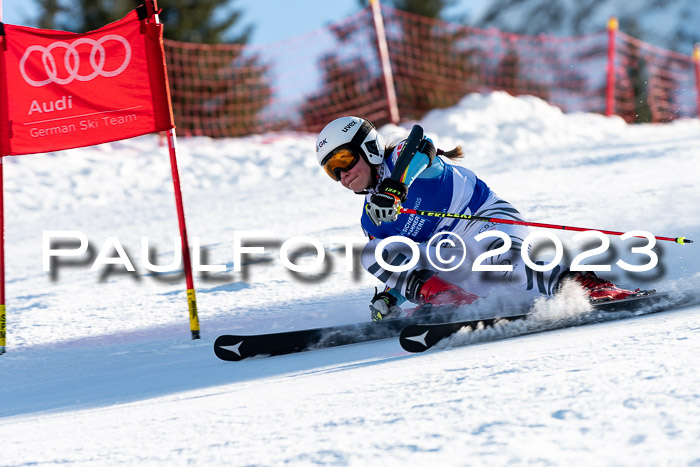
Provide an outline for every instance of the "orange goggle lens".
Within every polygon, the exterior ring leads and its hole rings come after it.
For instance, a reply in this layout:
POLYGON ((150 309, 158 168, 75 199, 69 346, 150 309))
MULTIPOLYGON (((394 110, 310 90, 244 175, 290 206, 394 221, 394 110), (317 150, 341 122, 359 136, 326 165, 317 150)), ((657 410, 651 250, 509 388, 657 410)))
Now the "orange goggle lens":
POLYGON ((324 163, 323 167, 328 175, 334 180, 339 181, 340 179, 340 171, 349 170, 356 164, 359 159, 359 156, 348 148, 340 148, 333 153, 328 160, 324 163))

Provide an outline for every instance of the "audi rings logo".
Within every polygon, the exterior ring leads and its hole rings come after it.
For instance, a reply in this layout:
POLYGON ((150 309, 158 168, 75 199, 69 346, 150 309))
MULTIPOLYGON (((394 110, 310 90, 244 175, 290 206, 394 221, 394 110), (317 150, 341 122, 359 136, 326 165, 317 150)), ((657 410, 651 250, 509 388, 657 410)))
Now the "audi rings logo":
POLYGON ((19 66, 21 75, 28 84, 35 87, 40 87, 50 83, 65 85, 70 83, 74 80, 85 82, 90 81, 98 76, 113 77, 122 73, 129 64, 131 57, 131 49, 127 40, 121 36, 113 34, 108 34, 97 40, 86 38, 81 38, 70 43, 59 41, 53 43, 46 47, 35 45, 27 48, 20 61, 19 66), (113 69, 104 69, 107 61, 107 55, 103 44, 109 41, 116 41, 123 45, 125 52, 121 59, 121 63, 110 63, 110 68, 114 65, 119 65, 113 69), (33 79, 28 75, 25 67, 28 59, 35 53, 41 54, 41 58, 46 78, 41 80, 33 79), (80 55, 77 50, 79 46, 87 43, 91 47, 89 61, 92 71, 87 74, 80 74, 81 68, 80 55), (67 76, 60 76, 54 55, 56 49, 65 50, 63 61, 67 76))

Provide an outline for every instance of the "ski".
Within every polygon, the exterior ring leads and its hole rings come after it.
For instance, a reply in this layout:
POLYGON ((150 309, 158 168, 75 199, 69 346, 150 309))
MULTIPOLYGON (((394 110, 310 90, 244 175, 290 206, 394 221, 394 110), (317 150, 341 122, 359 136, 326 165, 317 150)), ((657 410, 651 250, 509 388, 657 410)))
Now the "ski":
MULTIPOLYGON (((221 335, 214 342, 214 352, 217 357, 225 361, 237 361, 256 356, 275 356, 391 338, 399 336, 402 348, 411 352, 420 352, 428 349, 444 338, 466 327, 472 328, 493 326, 498 321, 510 321, 527 319, 527 313, 483 319, 460 321, 454 321, 458 316, 458 307, 449 305, 435 306, 425 305, 414 312, 413 316, 379 322, 370 322, 263 334, 243 335, 221 335)), ((631 311, 668 298, 667 294, 656 294, 651 290, 629 298, 595 304, 595 308, 604 311, 631 311)))
POLYGON ((424 305, 415 311, 411 317, 401 318, 377 322, 370 322, 308 329, 275 333, 251 335, 221 335, 215 340, 214 351, 217 357, 226 361, 237 361, 256 356, 276 356, 316 349, 339 346, 397 337, 404 327, 413 324, 444 322, 457 317, 455 313, 458 307, 449 305, 437 306, 424 305))
MULTIPOLYGON (((448 337, 465 328, 475 330, 479 328, 492 327, 498 322, 504 322, 528 319, 528 313, 508 316, 496 317, 489 319, 459 321, 440 323, 417 323, 408 325, 400 332, 399 341, 403 349, 409 352, 422 352, 432 347, 444 338, 448 337)), ((643 308, 648 309, 650 313, 666 310, 672 308, 664 305, 670 300, 670 295, 666 293, 657 293, 653 290, 641 292, 637 295, 617 300, 603 301, 591 304, 595 310, 606 312, 634 312, 643 308)))

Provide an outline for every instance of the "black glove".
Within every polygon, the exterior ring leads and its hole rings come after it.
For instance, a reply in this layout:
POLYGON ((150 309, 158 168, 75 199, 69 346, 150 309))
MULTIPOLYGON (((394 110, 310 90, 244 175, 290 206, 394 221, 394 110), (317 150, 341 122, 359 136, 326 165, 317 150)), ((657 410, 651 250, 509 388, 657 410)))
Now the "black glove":
POLYGON ((400 211, 401 205, 406 199, 408 187, 403 183, 387 178, 382 181, 377 189, 377 193, 373 194, 365 208, 368 215, 373 223, 378 226, 383 222, 392 222, 396 220, 400 211))
POLYGON ((371 317, 372 321, 381 321, 387 319, 399 318, 403 316, 403 309, 396 305, 397 299, 392 295, 385 291, 377 294, 377 290, 375 287, 375 294, 369 307, 371 311, 371 317))

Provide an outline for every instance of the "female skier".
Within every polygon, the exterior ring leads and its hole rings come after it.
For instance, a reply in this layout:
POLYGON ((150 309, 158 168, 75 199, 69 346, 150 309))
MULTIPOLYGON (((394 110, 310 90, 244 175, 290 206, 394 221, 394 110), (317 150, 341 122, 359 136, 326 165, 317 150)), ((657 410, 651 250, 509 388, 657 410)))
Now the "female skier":
MULTIPOLYGON (((485 295, 494 287, 509 285, 528 294, 554 294, 565 277, 575 280, 588 291, 591 300, 618 299, 636 293, 618 287, 590 273, 573 273, 558 265, 545 273, 532 271, 522 260, 520 248, 529 231, 527 226, 487 223, 478 221, 400 214, 401 208, 448 212, 495 218, 522 220, 520 213, 510 204, 497 196, 484 182, 468 169, 450 162, 462 157, 461 147, 446 152, 436 149, 430 138, 423 138, 416 153, 403 155, 402 151, 405 140, 385 148, 380 135, 370 122, 361 118, 348 116, 331 121, 319 134, 316 144, 317 159, 328 175, 348 189, 366 196, 360 224, 370 239, 361 256, 363 267, 387 286, 383 292, 375 293, 370 305, 372 319, 376 321, 403 316, 401 305, 406 299, 417 304, 468 304, 485 295), (380 266, 374 254, 380 240, 392 236, 402 236, 416 243, 420 251, 420 261, 407 271, 393 272, 380 266), (475 272, 471 267, 477 256, 504 246, 504 240, 493 236, 478 242, 474 237, 482 232, 497 230, 510 237, 512 247, 503 253, 491 255, 485 263, 509 269, 501 272, 475 272), (446 262, 444 252, 438 251, 436 238, 459 236, 446 262), (450 261, 463 256, 467 258, 461 266, 454 268, 450 261)), ((388 243, 379 253, 387 265, 399 267, 409 263, 413 257, 407 243, 388 243)))

